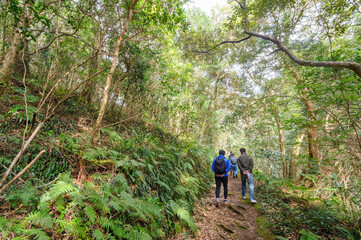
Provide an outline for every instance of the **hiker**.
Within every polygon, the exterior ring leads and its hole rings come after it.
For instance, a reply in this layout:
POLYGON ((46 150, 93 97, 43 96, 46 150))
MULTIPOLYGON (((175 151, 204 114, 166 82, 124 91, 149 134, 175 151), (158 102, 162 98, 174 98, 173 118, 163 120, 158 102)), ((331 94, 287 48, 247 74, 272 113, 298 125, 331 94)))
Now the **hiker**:
POLYGON ((230 151, 229 159, 229 163, 230 161, 233 177, 234 178, 238 178, 237 171, 237 158, 232 151, 231 153, 230 151))
POLYGON ((239 170, 240 169, 242 185, 242 195, 243 199, 246 199, 246 192, 247 188, 246 184, 246 180, 248 180, 249 193, 249 197, 252 203, 256 203, 256 201, 254 198, 254 190, 253 175, 252 171, 254 166, 254 162, 252 158, 248 155, 246 153, 246 149, 244 148, 240 148, 240 153, 242 154, 238 157, 237 162, 239 170))
POLYGON ((227 174, 230 170, 230 164, 228 160, 225 156, 225 152, 224 150, 220 150, 219 152, 219 156, 213 160, 212 167, 213 172, 215 173, 216 191, 216 207, 220 206, 219 198, 221 185, 223 182, 224 196, 224 203, 227 204, 228 202, 227 196, 228 194, 228 176, 227 174))

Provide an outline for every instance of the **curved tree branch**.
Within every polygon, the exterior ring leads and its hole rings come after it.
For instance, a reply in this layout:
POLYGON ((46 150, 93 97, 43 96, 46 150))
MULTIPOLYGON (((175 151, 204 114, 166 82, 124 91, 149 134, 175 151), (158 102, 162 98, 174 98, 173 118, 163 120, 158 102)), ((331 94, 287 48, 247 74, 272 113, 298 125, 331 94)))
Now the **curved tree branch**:
POLYGON ((280 50, 286 53, 291 60, 298 64, 302 66, 324 67, 341 68, 345 68, 349 69, 353 71, 361 78, 361 65, 355 62, 343 62, 321 61, 312 61, 300 59, 296 56, 280 41, 272 37, 258 33, 253 32, 249 31, 245 31, 244 33, 249 35, 250 36, 258 37, 259 38, 270 41, 276 45, 278 46, 279 50, 280 50))
POLYGON ((253 36, 249 35, 248 36, 242 39, 238 40, 230 41, 232 40, 223 41, 219 43, 213 47, 205 51, 201 51, 195 50, 194 51, 198 53, 207 53, 219 46, 227 43, 233 43, 231 44, 239 43, 246 40, 250 39, 253 36))

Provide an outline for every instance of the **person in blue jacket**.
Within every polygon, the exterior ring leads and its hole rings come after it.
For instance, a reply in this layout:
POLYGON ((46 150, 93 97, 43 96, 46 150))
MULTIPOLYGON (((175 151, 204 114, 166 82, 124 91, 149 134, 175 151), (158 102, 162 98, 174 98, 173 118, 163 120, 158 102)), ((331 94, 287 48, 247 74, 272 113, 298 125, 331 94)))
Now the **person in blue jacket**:
POLYGON ((228 198, 227 200, 228 192, 228 177, 227 173, 230 171, 231 167, 229 161, 225 156, 225 152, 224 150, 220 150, 219 152, 219 156, 213 160, 212 167, 213 172, 215 173, 216 191, 216 207, 220 206, 219 198, 220 194, 220 189, 223 182, 224 194, 224 203, 228 204, 228 198))

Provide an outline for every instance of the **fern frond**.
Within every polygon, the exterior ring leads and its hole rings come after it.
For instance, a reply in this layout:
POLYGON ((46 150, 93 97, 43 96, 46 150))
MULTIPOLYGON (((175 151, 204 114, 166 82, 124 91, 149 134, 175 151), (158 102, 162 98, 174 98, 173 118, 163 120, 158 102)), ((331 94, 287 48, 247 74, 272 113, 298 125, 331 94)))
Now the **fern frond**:
POLYGON ((118 228, 116 224, 117 224, 117 221, 113 221, 112 219, 102 216, 97 219, 97 223, 101 226, 108 231, 110 229, 114 231, 115 230, 118 228))
POLYGON ((84 203, 84 201, 86 198, 83 193, 76 191, 72 191, 74 192, 70 192, 69 195, 71 197, 72 201, 72 206, 84 207, 82 206, 86 205, 84 203))
POLYGON ((24 218, 29 222, 35 224, 43 228, 48 228, 52 229, 53 225, 52 217, 49 215, 43 212, 36 211, 31 213, 30 213, 28 217, 24 218))
POLYGON ((182 222, 186 224, 187 226, 191 228, 194 233, 196 233, 197 229, 197 228, 192 217, 191 216, 189 210, 177 203, 173 201, 170 201, 170 206, 174 214, 176 214, 182 222))
POLYGON ((168 184, 165 183, 159 180, 155 182, 155 183, 169 191, 171 191, 170 186, 169 188, 168 184))
POLYGON ((94 204, 98 209, 103 211, 107 213, 111 212, 110 211, 109 207, 108 207, 107 203, 104 198, 100 195, 98 193, 94 192, 94 193, 89 194, 87 198, 90 202, 94 204))
POLYGON ((78 237, 86 238, 86 229, 82 226, 81 225, 81 219, 77 218, 71 219, 73 220, 59 219, 60 218, 54 220, 54 222, 64 231, 78 237))
POLYGON ((129 234, 129 239, 136 240, 152 240, 152 238, 148 232, 147 233, 147 229, 139 227, 139 229, 134 229, 136 228, 131 229, 130 233, 129 234))
POLYGON ((50 189, 49 193, 49 197, 53 200, 55 200, 58 196, 74 191, 79 191, 79 189, 73 185, 73 184, 61 181, 59 181, 50 189))
POLYGON ((92 224, 95 222, 96 214, 95 210, 90 206, 86 206, 84 209, 84 211, 87 217, 92 224))
POLYGON ((108 202, 110 208, 111 207, 113 209, 117 211, 121 211, 122 209, 122 208, 118 201, 114 201, 112 200, 108 202))
POLYGON ((186 195, 189 191, 190 190, 181 185, 177 185, 176 187, 175 185, 174 191, 180 195, 180 196, 185 197, 186 195))
POLYGON ((105 237, 103 233, 98 229, 94 229, 96 230, 93 230, 92 237, 93 235, 94 239, 98 240, 102 240, 106 238, 105 237))
POLYGON ((50 238, 42 229, 26 229, 22 231, 24 232, 24 234, 28 236, 33 236, 34 239, 39 240, 51 240, 51 236, 50 238))
POLYGON ((151 216, 156 219, 159 219, 163 217, 162 210, 161 212, 161 207, 158 206, 148 202, 143 201, 141 204, 141 209, 146 216, 151 216))

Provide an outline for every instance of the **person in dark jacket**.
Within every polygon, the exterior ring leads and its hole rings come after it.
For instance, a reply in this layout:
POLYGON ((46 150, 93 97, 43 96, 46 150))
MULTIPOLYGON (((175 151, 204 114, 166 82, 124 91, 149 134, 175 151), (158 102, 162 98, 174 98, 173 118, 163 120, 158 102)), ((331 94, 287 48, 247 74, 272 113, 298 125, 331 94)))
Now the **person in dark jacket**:
POLYGON ((233 177, 234 178, 238 178, 237 169, 237 158, 232 151, 231 153, 230 151, 229 159, 229 163, 230 161, 233 177))
POLYGON ((213 172, 215 173, 216 191, 216 207, 220 206, 219 198, 220 194, 220 189, 223 182, 224 196, 224 203, 228 204, 228 198, 227 200, 228 192, 228 177, 227 173, 229 172, 231 167, 229 162, 227 158, 225 157, 225 153, 224 149, 219 151, 219 156, 213 160, 212 167, 213 172), (223 168, 222 172, 218 172, 220 168, 223 168))
POLYGON ((241 155, 239 156, 237 160, 238 168, 240 169, 242 185, 242 195, 243 199, 246 199, 246 191, 247 189, 246 180, 248 180, 249 194, 250 199, 252 203, 256 203, 256 201, 254 198, 254 193, 253 172, 254 162, 253 160, 250 156, 246 154, 246 149, 244 148, 240 148, 241 155))

